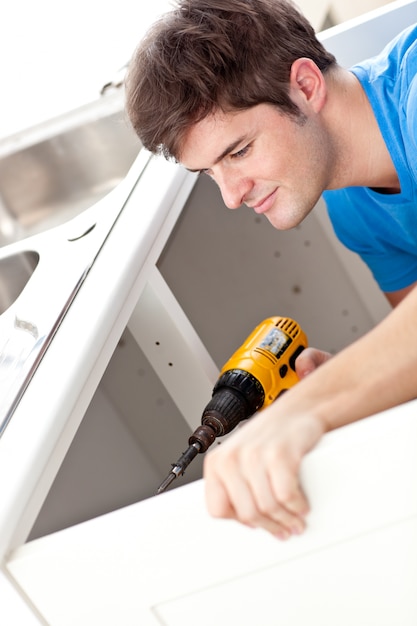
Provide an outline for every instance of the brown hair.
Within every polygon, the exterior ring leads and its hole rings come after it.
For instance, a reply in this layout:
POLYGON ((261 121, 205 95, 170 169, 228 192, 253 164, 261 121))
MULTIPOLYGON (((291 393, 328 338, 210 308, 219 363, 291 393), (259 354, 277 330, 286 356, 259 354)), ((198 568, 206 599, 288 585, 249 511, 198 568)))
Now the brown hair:
POLYGON ((313 27, 289 0, 177 0, 175 8, 156 21, 140 44, 131 61, 126 82, 126 110, 132 124, 146 149, 154 153, 162 153, 168 158, 178 158, 182 141, 190 127, 218 108, 225 111, 246 109, 261 103, 269 103, 275 105, 288 115, 298 116, 299 111, 288 95, 291 64, 299 57, 309 57, 323 71, 337 61, 316 38, 313 27))

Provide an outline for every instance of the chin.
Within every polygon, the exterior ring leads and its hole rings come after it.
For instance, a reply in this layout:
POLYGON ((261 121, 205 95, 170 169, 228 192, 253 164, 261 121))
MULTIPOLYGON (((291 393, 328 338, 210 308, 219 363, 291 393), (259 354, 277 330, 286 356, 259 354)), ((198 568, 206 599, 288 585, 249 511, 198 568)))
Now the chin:
POLYGON ((283 231, 293 229, 301 223, 302 219, 296 219, 295 216, 286 216, 273 214, 273 213, 270 214, 264 213, 268 220, 275 229, 283 231))

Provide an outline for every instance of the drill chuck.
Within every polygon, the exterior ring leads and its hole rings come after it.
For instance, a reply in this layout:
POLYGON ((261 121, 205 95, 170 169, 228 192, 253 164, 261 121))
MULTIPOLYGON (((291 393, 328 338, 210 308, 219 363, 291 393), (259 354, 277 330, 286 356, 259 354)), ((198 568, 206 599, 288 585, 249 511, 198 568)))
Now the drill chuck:
POLYGON ((225 435, 235 428, 241 421, 247 419, 257 411, 263 404, 265 396, 263 388, 257 379, 248 372, 237 369, 227 371, 220 376, 213 390, 212 397, 203 412, 201 421, 203 425, 207 425, 214 429, 216 436, 225 435))

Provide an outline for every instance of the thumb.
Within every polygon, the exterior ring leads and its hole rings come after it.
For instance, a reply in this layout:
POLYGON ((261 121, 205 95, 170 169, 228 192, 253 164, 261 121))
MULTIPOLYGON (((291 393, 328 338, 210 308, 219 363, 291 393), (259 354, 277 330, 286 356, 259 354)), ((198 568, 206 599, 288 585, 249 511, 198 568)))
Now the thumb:
POLYGON ((295 361, 296 374, 300 380, 305 377, 325 362, 330 359, 332 355, 330 353, 313 348, 307 348, 302 351, 295 361))

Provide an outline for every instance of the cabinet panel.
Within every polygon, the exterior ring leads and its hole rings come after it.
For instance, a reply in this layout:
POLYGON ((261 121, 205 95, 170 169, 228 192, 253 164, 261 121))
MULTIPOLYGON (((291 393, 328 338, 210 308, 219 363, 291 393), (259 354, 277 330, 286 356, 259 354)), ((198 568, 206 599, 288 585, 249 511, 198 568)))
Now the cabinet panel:
POLYGON ((190 626, 194 624, 228 626, 232 624, 272 626, 293 626, 299 624, 389 626, 397 622, 404 626, 414 626, 417 618, 414 583, 417 574, 417 477, 417 401, 332 432, 303 460, 302 481, 311 504, 307 532, 282 543, 263 531, 249 529, 235 522, 210 518, 205 510, 203 482, 199 481, 26 544, 12 554, 8 564, 8 571, 51 626, 88 626, 92 624, 134 626, 190 626))

